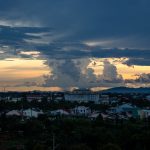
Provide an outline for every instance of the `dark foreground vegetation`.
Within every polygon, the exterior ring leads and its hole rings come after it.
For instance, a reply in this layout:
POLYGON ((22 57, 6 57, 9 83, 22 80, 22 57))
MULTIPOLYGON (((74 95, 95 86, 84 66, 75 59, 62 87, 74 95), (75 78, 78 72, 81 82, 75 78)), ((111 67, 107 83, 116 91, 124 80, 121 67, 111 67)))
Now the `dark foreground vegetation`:
POLYGON ((55 120, 48 118, 45 116, 41 116, 37 119, 33 119, 22 121, 18 118, 14 117, 9 118, 1 117, 0 123, 1 127, 0 140, 0 150, 14 150, 18 149, 23 150, 21 149, 28 150, 52 150, 56 149, 57 150, 149 150, 150 148, 149 139, 150 141, 150 125, 149 121, 140 121, 132 119, 127 121, 104 121, 99 117, 94 121, 84 118, 64 118, 58 116, 55 120))
MULTIPOLYGON (((140 119, 138 118, 132 118, 121 120, 116 117, 114 120, 108 119, 105 120, 100 116, 93 120, 92 120, 87 117, 83 116, 65 116, 61 115, 53 116, 48 115, 50 110, 54 110, 59 109, 68 110, 78 105, 88 106, 92 110, 96 111, 105 112, 110 108, 116 106, 114 105, 107 105, 88 103, 81 103, 73 102, 75 103, 60 101, 61 102, 48 101, 44 97, 41 102, 33 101, 29 103, 24 96, 21 101, 16 102, 12 102, 0 101, 0 112, 2 112, 0 116, 0 150, 150 150, 150 122, 149 118, 140 119), (45 113, 37 118, 28 118, 20 116, 6 116, 6 112, 13 110, 19 110, 23 109, 34 108, 40 108, 45 113)), ((113 94, 109 96, 115 97, 120 100, 116 105, 119 105, 123 103, 130 103, 137 106, 142 109, 150 108, 150 102, 143 99, 143 96, 136 96, 136 100, 132 95, 113 95, 113 94)))

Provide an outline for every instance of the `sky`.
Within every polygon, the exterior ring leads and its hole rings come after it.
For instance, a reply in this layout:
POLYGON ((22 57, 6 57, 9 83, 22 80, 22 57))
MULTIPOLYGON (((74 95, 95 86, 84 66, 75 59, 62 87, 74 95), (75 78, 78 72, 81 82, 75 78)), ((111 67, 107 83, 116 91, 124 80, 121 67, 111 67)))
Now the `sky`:
POLYGON ((98 90, 121 86, 134 87, 150 87, 150 41, 149 43, 150 35, 150 0, 64 0, 0 0, 0 84, 1 92, 4 88, 9 91, 48 90, 67 90, 75 87, 82 88, 90 88, 94 90, 98 90))

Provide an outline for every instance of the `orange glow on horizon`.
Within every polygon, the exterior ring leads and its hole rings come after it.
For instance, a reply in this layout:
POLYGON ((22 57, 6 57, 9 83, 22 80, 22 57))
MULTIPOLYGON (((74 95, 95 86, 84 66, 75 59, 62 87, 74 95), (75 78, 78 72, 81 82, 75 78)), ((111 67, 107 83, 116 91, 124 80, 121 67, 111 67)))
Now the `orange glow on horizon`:
MULTIPOLYGON (((11 59, 0 60, 0 71, 1 69, 0 76, 0 87, 7 87, 7 91, 15 91, 19 90, 20 91, 30 91, 34 90, 49 91, 62 91, 62 88, 58 87, 44 87, 40 86, 44 83, 43 75, 49 75, 50 71, 51 73, 51 68, 45 64, 45 60, 30 59, 14 58, 9 58, 11 59), (36 86, 24 86, 25 81, 26 82, 34 82, 38 85, 36 86)), ((144 73, 150 73, 150 66, 128 66, 124 64, 119 60, 121 59, 108 58, 104 58, 102 59, 95 59, 86 67, 91 68, 92 68, 97 76, 98 79, 100 75, 102 75, 104 67, 103 61, 106 59, 112 64, 116 66, 118 74, 122 75, 123 79, 135 79, 137 78, 136 74, 137 75, 144 73)), ((96 87, 91 89, 95 90, 98 90, 107 89, 107 87, 96 87)))

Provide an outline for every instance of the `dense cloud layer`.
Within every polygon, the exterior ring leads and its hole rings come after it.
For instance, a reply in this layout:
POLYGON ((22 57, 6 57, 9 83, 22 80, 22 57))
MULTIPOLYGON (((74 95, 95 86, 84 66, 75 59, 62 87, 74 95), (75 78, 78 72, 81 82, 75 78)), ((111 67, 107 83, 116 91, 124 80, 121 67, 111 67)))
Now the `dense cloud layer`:
MULTIPOLYGON (((116 0, 115 1, 109 0, 64 0, 55 0, 57 1, 49 0, 43 0, 45 1, 40 0, 36 1, 37 0, 12 0, 14 1, 9 0, 3 1, 0 1, 0 14, 1 20, 8 21, 12 22, 12 25, 16 23, 16 26, 20 21, 20 25, 26 24, 31 25, 36 23, 41 25, 50 27, 54 27, 61 32, 68 32, 72 34, 69 38, 78 40, 83 39, 81 40, 88 39, 110 39, 134 37, 132 42, 136 42, 137 38, 144 39, 142 38, 149 39, 149 29, 150 23, 149 19, 150 12, 149 8, 150 4, 149 0, 128 0, 124 1, 116 0)), ((139 45, 145 46, 143 39, 139 45)))
POLYGON ((21 52, 25 50, 29 52, 34 49, 35 49, 41 53, 41 57, 45 57, 48 59, 52 58, 61 59, 67 59, 84 58, 88 57, 107 58, 123 58, 121 57, 129 58, 128 60, 124 62, 125 64, 130 65, 142 65, 149 66, 150 64, 150 50, 148 49, 136 49, 124 48, 126 49, 118 48, 105 48, 105 46, 96 46, 94 45, 90 46, 86 43, 80 42, 82 41, 74 42, 70 40, 66 41, 65 40, 65 35, 61 34, 59 34, 55 31, 52 31, 54 30, 49 28, 17 27, 13 27, 15 28, 9 27, 1 26, 0 30, 1 38, 0 42, 1 48, 1 56, 8 58, 8 54, 14 55, 18 54, 22 57, 31 57, 28 55, 21 55, 22 53, 21 52), (5 47, 2 46, 5 45, 5 47))

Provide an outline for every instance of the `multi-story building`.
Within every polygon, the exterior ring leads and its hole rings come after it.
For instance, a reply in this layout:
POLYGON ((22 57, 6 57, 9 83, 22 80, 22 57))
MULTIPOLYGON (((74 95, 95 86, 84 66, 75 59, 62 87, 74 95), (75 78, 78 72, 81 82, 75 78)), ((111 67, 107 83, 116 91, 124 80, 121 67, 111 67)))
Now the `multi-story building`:
POLYGON ((91 91, 92 90, 86 89, 76 89, 71 92, 66 92, 64 95, 66 101, 68 101, 75 102, 73 101, 82 102, 91 102, 98 103, 99 101, 99 93, 91 91))

